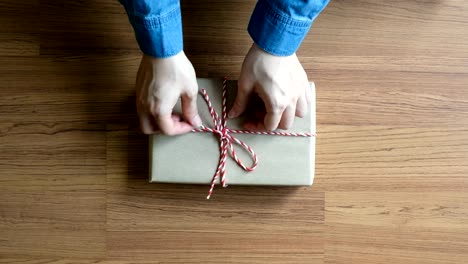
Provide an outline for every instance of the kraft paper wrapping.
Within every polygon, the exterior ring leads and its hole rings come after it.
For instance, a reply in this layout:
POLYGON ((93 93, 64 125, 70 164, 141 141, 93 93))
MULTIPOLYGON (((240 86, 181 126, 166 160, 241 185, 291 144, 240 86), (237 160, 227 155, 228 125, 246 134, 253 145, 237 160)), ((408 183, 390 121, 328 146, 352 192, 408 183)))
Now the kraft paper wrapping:
MULTIPOLYGON (((228 185, 273 185, 296 186, 309 186, 313 183, 315 164, 315 137, 291 137, 281 136, 232 134, 252 147, 258 156, 259 164, 253 172, 246 172, 236 164, 234 160, 228 157, 226 167, 226 177, 228 185)), ((167 136, 158 134, 150 136, 150 182, 194 184, 210 184, 217 168, 220 154, 219 149, 219 141, 213 133, 189 133, 178 136, 167 136)), ((311 82, 312 100, 307 116, 303 118, 296 118, 290 132, 315 133, 316 129, 315 122, 315 86, 311 82)), ((216 112, 221 115, 222 79, 205 79, 198 79, 199 88, 206 88, 216 112)), ((205 126, 214 127, 206 103, 201 96, 198 96, 198 105, 199 113, 205 126)), ((235 97, 237 82, 228 80, 227 88, 228 94, 227 105, 229 110, 235 97)), ((238 145, 234 145, 238 156, 246 166, 250 166, 252 161, 249 155, 238 145)), ((228 119, 227 126, 233 129, 242 129, 243 118, 228 119)), ((180 105, 176 105, 176 111, 180 111, 180 105)))

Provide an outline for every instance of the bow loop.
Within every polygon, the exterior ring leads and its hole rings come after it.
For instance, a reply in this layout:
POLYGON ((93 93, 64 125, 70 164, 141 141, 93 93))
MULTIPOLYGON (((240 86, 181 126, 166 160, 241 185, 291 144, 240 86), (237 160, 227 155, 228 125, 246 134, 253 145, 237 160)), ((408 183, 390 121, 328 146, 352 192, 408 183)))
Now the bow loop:
POLYGON ((222 109, 221 118, 213 107, 210 98, 205 89, 201 89, 200 93, 207 104, 213 123, 214 128, 211 128, 204 126, 192 130, 192 132, 206 132, 215 134, 219 136, 220 157, 217 168, 211 183, 210 189, 208 193, 207 199, 209 199, 213 192, 215 184, 221 179, 221 183, 223 187, 227 187, 226 176, 225 178, 226 171, 225 171, 228 152, 234 161, 244 170, 249 172, 254 170, 257 166, 258 162, 257 156, 251 147, 244 142, 234 137, 232 134, 246 134, 269 135, 304 137, 308 137, 315 136, 315 134, 303 133, 275 132, 262 132, 243 130, 234 130, 227 127, 226 91, 227 78, 225 77, 223 81, 222 102, 222 109), (240 145, 250 156, 252 160, 252 166, 246 166, 238 157, 234 148, 234 144, 240 145))

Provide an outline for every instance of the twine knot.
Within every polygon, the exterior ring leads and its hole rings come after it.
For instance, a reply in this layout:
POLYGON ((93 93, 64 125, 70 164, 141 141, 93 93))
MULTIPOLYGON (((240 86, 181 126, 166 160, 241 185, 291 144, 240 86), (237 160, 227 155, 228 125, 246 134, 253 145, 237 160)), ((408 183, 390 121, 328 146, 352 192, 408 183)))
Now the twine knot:
POLYGON ((214 128, 203 126, 192 130, 192 132, 209 132, 218 135, 220 146, 220 156, 217 169, 213 177, 207 198, 208 200, 210 198, 213 192, 215 184, 217 183, 219 178, 221 178, 221 183, 223 187, 227 187, 226 176, 226 170, 225 170, 228 153, 235 162, 244 170, 249 172, 254 170, 258 163, 258 159, 253 149, 244 142, 231 135, 236 133, 239 134, 275 135, 283 136, 306 137, 310 137, 315 136, 315 134, 307 133, 293 133, 289 132, 265 131, 234 130, 227 127, 226 87, 227 81, 226 76, 223 81, 222 102, 222 112, 220 117, 212 106, 211 101, 205 89, 201 89, 200 92, 207 104, 214 126, 214 128), (233 145, 234 143, 240 146, 248 153, 252 160, 252 166, 247 166, 238 158, 233 145))

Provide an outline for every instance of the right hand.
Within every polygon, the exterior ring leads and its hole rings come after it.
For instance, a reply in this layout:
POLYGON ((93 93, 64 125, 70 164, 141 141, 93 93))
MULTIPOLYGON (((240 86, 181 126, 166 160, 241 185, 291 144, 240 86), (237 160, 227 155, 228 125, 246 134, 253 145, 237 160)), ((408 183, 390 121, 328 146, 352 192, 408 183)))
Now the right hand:
POLYGON ((155 58, 147 55, 143 55, 137 76, 136 85, 136 103, 142 131, 146 134, 152 134, 159 131, 167 135, 175 135, 190 132, 194 126, 201 126, 201 120, 197 110, 196 101, 197 100, 198 88, 195 71, 191 63, 182 50, 180 53, 168 58, 155 58), (182 105, 183 118, 173 113, 173 109, 180 97, 182 105))

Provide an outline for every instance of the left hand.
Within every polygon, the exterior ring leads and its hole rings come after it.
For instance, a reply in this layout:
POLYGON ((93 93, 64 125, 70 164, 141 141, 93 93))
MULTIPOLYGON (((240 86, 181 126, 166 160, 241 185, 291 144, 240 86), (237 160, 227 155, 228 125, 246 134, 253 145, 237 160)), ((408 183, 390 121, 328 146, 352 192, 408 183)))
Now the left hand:
POLYGON ((280 129, 288 129, 292 126, 295 116, 302 117, 306 115, 311 99, 311 93, 307 75, 297 57, 296 54, 289 56, 276 56, 268 53, 253 44, 244 61, 238 83, 238 87, 237 96, 233 106, 229 113, 229 117, 234 118, 239 116, 244 112, 251 97, 256 94, 262 100, 254 107, 258 109, 265 108, 259 122, 247 122, 244 127, 247 129, 260 131, 280 129))

